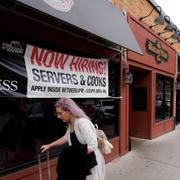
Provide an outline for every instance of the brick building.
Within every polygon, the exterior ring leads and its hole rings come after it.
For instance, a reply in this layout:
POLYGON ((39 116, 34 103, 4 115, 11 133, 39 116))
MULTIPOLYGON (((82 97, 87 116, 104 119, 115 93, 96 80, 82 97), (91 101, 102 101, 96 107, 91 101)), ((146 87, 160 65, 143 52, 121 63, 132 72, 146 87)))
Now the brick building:
MULTIPOLYGON (((169 22, 166 20, 163 25, 155 25, 154 21, 160 14, 158 4, 153 0, 133 0, 135 1, 127 0, 112 0, 111 3, 117 7, 117 8, 122 10, 125 14, 129 14, 139 21, 141 17, 149 16, 143 19, 142 19, 144 27, 145 27, 153 33, 155 34, 163 41, 165 40, 166 43, 175 50, 177 55, 173 57, 176 63, 175 78, 174 84, 175 83, 174 89, 173 91, 176 97, 174 101, 174 116, 177 124, 180 120, 180 104, 179 99, 180 101, 179 81, 180 77, 179 72, 180 66, 179 55, 178 55, 180 51, 179 36, 175 39, 171 38, 173 32, 166 32, 165 28, 169 22), (150 14, 150 16, 147 15, 150 14)), ((174 31, 177 30, 179 31, 176 25, 174 31)), ((163 14, 168 17, 168 14, 163 14)))
MULTIPOLYGON (((153 8, 154 8, 154 10, 152 14, 147 18, 143 20, 144 22, 147 26, 150 26, 154 24, 154 20, 159 14, 156 8, 155 7, 156 4, 155 1, 151 0, 133 0, 135 1, 127 0, 111 0, 112 4, 114 5, 121 10, 129 13, 133 16, 138 19, 143 16, 145 16, 150 13, 153 8)), ((164 29, 167 24, 167 22, 165 22, 164 25, 157 26, 152 29, 153 30, 158 33, 164 31, 164 29)), ((178 43, 176 43, 172 45, 176 50, 179 54, 180 52, 180 44, 178 43)), ((163 34, 160 36, 164 39, 169 37, 173 33, 168 33, 168 32, 163 34)), ((169 42, 173 42, 172 38, 169 42)))

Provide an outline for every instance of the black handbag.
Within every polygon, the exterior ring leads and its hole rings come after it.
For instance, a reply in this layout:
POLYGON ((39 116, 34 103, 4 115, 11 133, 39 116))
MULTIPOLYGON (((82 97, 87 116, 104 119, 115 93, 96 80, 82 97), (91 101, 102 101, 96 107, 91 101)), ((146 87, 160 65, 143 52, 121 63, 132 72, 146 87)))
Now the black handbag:
POLYGON ((95 166, 97 165, 97 163, 96 156, 94 152, 92 152, 88 154, 87 157, 88 161, 87 159, 88 165, 87 166, 89 170, 95 166))

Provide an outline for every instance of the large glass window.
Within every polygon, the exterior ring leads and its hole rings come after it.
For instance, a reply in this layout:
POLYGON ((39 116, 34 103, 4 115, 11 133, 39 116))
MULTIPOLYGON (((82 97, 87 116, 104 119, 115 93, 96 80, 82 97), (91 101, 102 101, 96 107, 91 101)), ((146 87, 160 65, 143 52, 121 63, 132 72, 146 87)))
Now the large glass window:
POLYGON ((172 116, 172 112, 173 96, 173 79, 165 76, 159 75, 157 75, 156 78, 156 122, 158 122, 168 118, 172 116))
MULTIPOLYGON (((0 160, 0 174, 5 174, 18 168, 26 167, 36 163, 37 154, 42 144, 51 142, 58 137, 62 136, 65 132, 66 128, 64 123, 58 120, 55 113, 54 105, 55 99, 34 99, 12 98, 0 98, 0 160)), ((51 157, 56 156, 59 152, 58 148, 52 150, 51 157)))
MULTIPOLYGON (((66 125, 60 120, 58 120, 55 111, 54 104, 57 99, 43 98, 36 99, 32 98, 31 99, 25 98, 9 98, 1 97, 0 100, 0 174, 3 175, 21 168, 27 167, 37 163, 37 154, 42 144, 49 143, 56 139, 60 137, 65 133, 66 129, 66 125)), ((97 123, 101 129, 103 129, 109 138, 113 137, 118 135, 118 123, 119 115, 118 117, 119 107, 119 100, 111 98, 100 99, 88 98, 78 99, 74 99, 77 103, 86 113, 91 119, 93 123, 97 123)), ((119 94, 118 90, 119 75, 119 65, 109 62, 109 96, 118 96, 119 94)), ((61 151, 62 147, 51 149, 50 156, 51 158, 56 157, 61 151)))

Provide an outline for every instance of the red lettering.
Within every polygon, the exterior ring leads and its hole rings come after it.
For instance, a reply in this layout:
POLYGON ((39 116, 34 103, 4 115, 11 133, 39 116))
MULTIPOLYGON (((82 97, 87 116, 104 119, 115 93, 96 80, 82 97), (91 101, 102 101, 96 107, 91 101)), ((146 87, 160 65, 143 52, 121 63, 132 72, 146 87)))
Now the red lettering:
POLYGON ((77 57, 73 56, 73 58, 70 64, 70 69, 72 72, 74 68, 76 72, 77 70, 77 66, 79 59, 79 57, 77 57))
POLYGON ((104 74, 106 74, 106 70, 107 62, 104 62, 104 74))
POLYGON ((88 59, 83 59, 82 66, 82 70, 84 73, 84 67, 86 70, 86 72, 89 72, 87 65, 88 63, 88 59))
POLYGON ((62 69, 64 70, 64 66, 66 63, 69 57, 69 55, 61 54, 56 53, 55 62, 54 64, 56 69, 58 69, 58 66, 62 69))
POLYGON ((103 74, 104 68, 104 64, 102 62, 98 62, 99 74, 103 74))
POLYGON ((98 72, 99 69, 98 68, 97 61, 92 61, 91 65, 93 73, 94 73, 98 74, 99 70, 98 72))
POLYGON ((35 64, 34 59, 39 66, 43 65, 41 64, 44 52, 44 49, 39 48, 35 47, 34 46, 32 51, 31 58, 31 64, 35 65, 34 64, 34 62, 35 64), (40 49, 40 55, 38 51, 38 50, 40 49))
POLYGON ((65 65, 69 59, 70 63, 70 70, 73 71, 85 72, 90 73, 101 74, 106 73, 106 69, 107 63, 96 60, 92 60, 87 58, 78 57, 74 56, 70 56, 65 54, 58 53, 53 51, 42 49, 37 47, 33 47, 30 59, 31 57, 31 64, 34 65, 34 64, 36 65, 43 66, 47 68, 51 68, 52 66, 57 69, 61 69, 63 70, 65 69, 65 65))
POLYGON ((93 61, 89 61, 88 66, 90 73, 92 73, 92 70, 91 65, 93 61))
POLYGON ((78 58, 78 71, 81 72, 82 67, 81 63, 82 65, 83 59, 84 58, 79 57, 78 58))
POLYGON ((52 67, 52 65, 54 58, 54 52, 52 51, 46 51, 46 52, 43 59, 43 63, 45 67, 52 67))

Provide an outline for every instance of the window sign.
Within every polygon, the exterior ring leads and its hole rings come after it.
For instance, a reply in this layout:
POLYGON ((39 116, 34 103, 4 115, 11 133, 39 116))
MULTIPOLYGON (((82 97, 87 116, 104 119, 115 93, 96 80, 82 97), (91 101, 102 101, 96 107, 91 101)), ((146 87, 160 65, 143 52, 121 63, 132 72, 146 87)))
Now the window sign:
POLYGON ((104 98, 109 96, 108 61, 108 59, 95 59, 70 55, 57 52, 37 47, 30 45, 26 45, 23 50, 19 43, 14 44, 12 40, 10 43, 0 42, 0 70, 1 68, 0 77, 0 96, 28 97, 32 97, 36 98, 41 97, 47 98, 58 97, 65 97, 80 98, 84 97, 99 98, 104 98))

